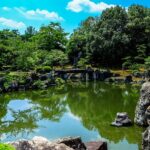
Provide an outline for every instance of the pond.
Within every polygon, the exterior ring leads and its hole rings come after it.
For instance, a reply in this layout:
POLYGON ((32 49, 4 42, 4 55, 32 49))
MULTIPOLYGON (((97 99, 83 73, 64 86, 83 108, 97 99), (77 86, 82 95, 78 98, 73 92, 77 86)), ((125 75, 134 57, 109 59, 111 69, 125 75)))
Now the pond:
POLYGON ((139 87, 128 85, 117 85, 104 83, 100 82, 82 83, 78 82, 70 83, 60 87, 52 87, 47 90, 41 91, 31 91, 12 93, 0 95, 0 138, 1 142, 12 141, 24 138, 25 139, 30 139, 35 136, 43 136, 51 140, 63 137, 70 136, 81 136, 82 140, 85 141, 103 140, 108 142, 109 150, 136 150, 140 149, 141 145, 141 134, 144 130, 135 125, 131 127, 118 128, 110 126, 110 124, 114 119, 117 112, 127 112, 133 121, 134 117, 134 113, 136 104, 139 97, 139 87))

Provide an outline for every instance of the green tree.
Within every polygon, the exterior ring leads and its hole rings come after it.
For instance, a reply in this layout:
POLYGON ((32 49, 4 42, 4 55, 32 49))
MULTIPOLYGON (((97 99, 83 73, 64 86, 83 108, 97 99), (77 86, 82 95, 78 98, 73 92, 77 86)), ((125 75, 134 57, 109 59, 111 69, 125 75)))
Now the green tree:
POLYGON ((36 43, 36 45, 37 49, 51 51, 52 49, 56 49, 60 50, 65 51, 65 47, 67 40, 66 35, 67 37, 67 32, 66 34, 62 28, 59 23, 51 23, 47 26, 42 26, 39 31, 36 35, 32 37, 32 41, 36 43))

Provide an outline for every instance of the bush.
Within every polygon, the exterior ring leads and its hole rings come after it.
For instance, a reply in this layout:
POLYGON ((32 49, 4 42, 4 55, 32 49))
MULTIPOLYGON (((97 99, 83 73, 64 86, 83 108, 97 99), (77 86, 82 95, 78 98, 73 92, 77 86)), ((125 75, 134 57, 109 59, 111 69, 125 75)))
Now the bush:
POLYGON ((49 66, 39 66, 36 68, 36 72, 39 73, 44 73, 49 72, 53 69, 49 66))
POLYGON ((140 64, 134 64, 130 66, 129 69, 131 69, 133 71, 140 71, 140 69, 142 65, 140 64))
POLYGON ((130 69, 129 68, 132 64, 132 60, 131 56, 129 56, 122 59, 124 61, 122 65, 122 68, 126 69, 130 69))
POLYGON ((77 66, 80 67, 86 67, 87 61, 85 58, 81 58, 78 62, 77 66))
POLYGON ((65 81, 63 79, 59 78, 58 77, 55 81, 57 85, 61 85, 65 83, 65 81))
POLYGON ((1 142, 0 146, 0 150, 14 150, 16 149, 12 146, 7 144, 2 144, 1 142))
POLYGON ((145 59, 145 64, 146 68, 150 68, 150 56, 145 59))
POLYGON ((45 56, 43 65, 50 66, 58 66, 58 65, 62 66, 68 63, 68 59, 67 55, 63 52, 59 50, 52 50, 45 55, 45 56))
POLYGON ((33 83, 33 88, 36 89, 45 89, 46 87, 46 85, 44 81, 38 80, 33 83))
POLYGON ((49 72, 53 69, 49 66, 44 66, 43 69, 44 72, 49 72))

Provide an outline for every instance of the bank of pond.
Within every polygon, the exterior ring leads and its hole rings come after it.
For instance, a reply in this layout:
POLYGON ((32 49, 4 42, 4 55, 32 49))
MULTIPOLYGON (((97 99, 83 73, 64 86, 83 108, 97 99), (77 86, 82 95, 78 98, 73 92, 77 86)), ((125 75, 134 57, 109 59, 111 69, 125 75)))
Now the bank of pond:
POLYGON ((150 77, 150 71, 140 72, 131 73, 123 70, 118 73, 114 71, 107 70, 93 69, 89 67, 90 68, 82 69, 77 69, 79 68, 74 69, 60 70, 56 70, 46 69, 27 72, 0 72, 0 93, 5 93, 14 91, 25 90, 31 90, 29 89, 35 90, 40 89, 42 90, 55 85, 60 86, 67 82, 75 82, 73 81, 79 82, 100 81, 102 81, 110 83, 114 83, 119 84, 117 83, 134 84, 140 84, 145 83, 146 79, 150 77))

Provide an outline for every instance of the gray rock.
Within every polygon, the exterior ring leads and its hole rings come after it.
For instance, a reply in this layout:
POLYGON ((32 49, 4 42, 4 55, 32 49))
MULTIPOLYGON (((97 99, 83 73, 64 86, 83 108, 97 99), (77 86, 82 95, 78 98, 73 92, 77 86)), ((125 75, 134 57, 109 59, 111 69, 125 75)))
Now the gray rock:
POLYGON ((59 140, 58 139, 56 143, 60 144, 64 144, 68 146, 69 147, 73 148, 75 150, 86 150, 86 147, 82 141, 80 137, 74 137, 76 138, 69 137, 68 138, 64 138, 59 140))
POLYGON ((128 114, 125 112, 120 112, 122 113, 117 113, 116 117, 114 122, 111 123, 112 126, 120 127, 125 126, 131 126, 132 124, 132 122, 130 118, 129 120, 128 114))
POLYGON ((9 143, 9 144, 13 145, 16 149, 17 150, 73 150, 73 149, 69 147, 62 143, 58 143, 60 144, 54 142, 54 143, 49 141, 45 138, 41 137, 35 137, 31 140, 25 140, 9 143))
POLYGON ((96 142, 89 142, 85 143, 86 146, 88 150, 107 150, 107 143, 105 142, 98 141, 96 142))
POLYGON ((142 135, 142 150, 150 150, 150 126, 149 126, 142 135))
POLYGON ((125 77, 124 82, 126 83, 130 83, 134 80, 132 80, 132 77, 133 76, 129 75, 125 77))
POLYGON ((150 127, 150 106, 149 106, 146 111, 145 113, 147 121, 147 123, 150 127))
POLYGON ((145 82, 147 83, 144 83, 141 89, 140 96, 140 98, 136 107, 135 114, 135 118, 134 120, 137 125, 144 126, 148 126, 146 115, 146 113, 145 115, 147 109, 150 104, 150 82, 145 82))

